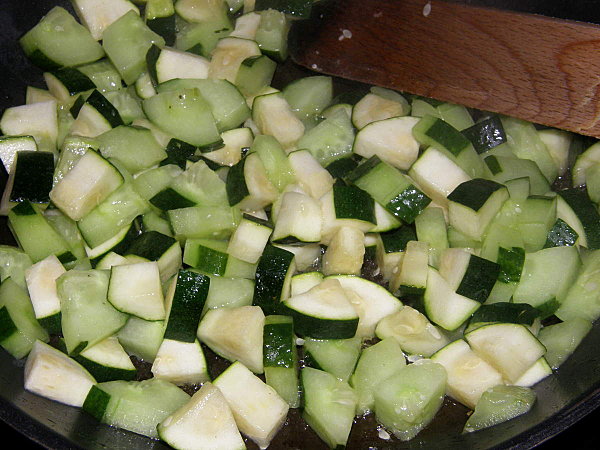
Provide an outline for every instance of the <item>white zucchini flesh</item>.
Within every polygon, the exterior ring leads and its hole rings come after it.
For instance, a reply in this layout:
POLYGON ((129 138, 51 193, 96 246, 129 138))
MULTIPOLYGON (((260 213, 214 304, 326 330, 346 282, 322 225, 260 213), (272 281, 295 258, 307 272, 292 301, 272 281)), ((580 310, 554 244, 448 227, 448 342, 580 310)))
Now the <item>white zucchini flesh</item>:
POLYGON ((88 151, 66 175, 53 188, 50 193, 50 198, 54 204, 73 220, 79 220, 99 204, 123 183, 123 178, 116 168, 94 151, 88 151))
POLYGON ((255 12, 251 12, 241 16, 237 18, 234 29, 229 35, 229 37, 235 37, 253 40, 255 39, 256 33, 261 21, 261 15, 255 12))
POLYGON ((481 395, 489 388, 503 383, 503 379, 501 374, 489 364, 472 351, 468 344, 464 340, 460 339, 446 346, 433 355, 431 359, 445 367, 448 376, 447 381, 447 394, 469 408, 474 409, 481 395))
POLYGON ((439 273, 448 283, 453 290, 458 289, 467 269, 471 255, 471 254, 467 249, 461 248, 448 248, 443 250, 440 259, 439 273))
POLYGON ((104 0, 100 1, 94 0, 72 0, 75 11, 82 22, 90 32, 95 40, 101 40, 104 30, 110 25, 125 14, 132 10, 139 14, 139 9, 128 0, 104 0))
POLYGON ((294 310, 312 317, 316 317, 325 319, 352 320, 358 317, 356 310, 338 280, 334 279, 325 279, 319 284, 305 293, 289 298, 285 301, 285 305, 294 310))
POLYGON ((49 91, 31 86, 28 86, 26 92, 26 104, 31 104, 36 103, 53 100, 57 100, 49 91))
POLYGON ((308 272, 294 275, 291 279, 291 296, 297 295, 308 291, 322 282, 324 277, 322 273, 318 272, 308 272))
POLYGON ((446 206, 448 202, 447 197, 456 187, 462 183, 471 179, 469 175, 453 161, 437 149, 430 147, 418 158, 409 171, 409 175, 417 184, 421 190, 441 206, 446 206))
POLYGON ((191 384, 200 384, 209 380, 206 361, 201 347, 198 341, 192 342, 182 342, 170 339, 164 339, 159 348, 153 363, 151 370, 155 378, 159 378, 171 382, 176 385, 191 384))
POLYGON ((86 349, 79 354, 92 362, 93 361, 112 368, 116 368, 134 371, 136 370, 129 356, 124 349, 115 335, 113 335, 86 349))
POLYGON ((326 279, 335 279, 340 283, 359 317, 359 323, 357 329, 356 335, 368 339, 374 337, 377 324, 385 317, 398 311, 402 308, 402 302, 383 287, 377 284, 362 278, 356 276, 346 275, 330 276, 326 279))
POLYGON ((321 238, 322 220, 320 206, 316 200, 309 196, 299 192, 286 192, 282 195, 280 206, 278 212, 272 239, 275 241, 287 237, 293 237, 303 242, 319 242, 321 238))
POLYGON ((205 382, 199 391, 194 394, 188 402, 175 412, 162 421, 158 426, 158 433, 160 438, 172 447, 193 450, 241 450, 246 448, 226 399, 218 388, 209 382, 205 382))
POLYGON ((250 195, 243 199, 237 206, 241 209, 248 211, 254 211, 262 209, 272 203, 277 199, 279 192, 276 187, 272 184, 268 178, 265 167, 257 153, 251 153, 246 158, 244 168, 244 175, 248 190, 250 195))
POLYGON ((538 134, 540 138, 545 145, 551 157, 558 169, 558 174, 562 176, 568 167, 569 148, 573 139, 573 135, 566 131, 555 129, 545 129, 543 130, 538 130, 538 134))
POLYGON ((370 123, 360 130, 355 139, 353 151, 357 154, 366 158, 376 155, 382 160, 399 169, 408 170, 417 159, 419 151, 419 144, 412 134, 412 129, 420 119, 406 116, 407 117, 395 117, 370 123))
POLYGON ((411 355, 420 355, 424 357, 429 357, 437 351, 447 345, 449 341, 445 334, 441 333, 439 329, 428 320, 426 316, 410 306, 403 306, 400 310, 385 317, 378 323, 375 332, 377 337, 381 339, 392 337, 399 343, 404 352, 411 355))
POLYGON ((518 324, 498 323, 484 326, 466 334, 465 338, 475 353, 496 368, 508 382, 514 383, 545 354, 546 349, 540 342, 525 326, 518 324))
POLYGON ((298 150, 289 154, 288 159, 296 178, 302 189, 314 199, 318 199, 331 190, 334 183, 334 179, 328 171, 322 167, 316 158, 307 150, 298 150))
POLYGON ((231 308, 220 308, 209 310, 199 323, 197 334, 199 339, 219 355, 232 361, 240 361, 249 369, 256 373, 263 373, 263 332, 265 316, 260 306, 242 306, 231 308))
POLYGON ((257 127, 262 133, 274 136, 287 151, 293 150, 296 143, 304 134, 305 130, 304 124, 296 117, 289 104, 280 92, 276 92, 270 94, 259 96, 254 99, 253 106, 252 118, 257 127))
POLYGON ((228 37, 220 40, 213 52, 209 67, 209 77, 216 79, 224 79, 229 81, 234 84, 241 64, 247 58, 261 54, 258 44, 252 40, 233 37, 228 37))
POLYGON ((39 150, 55 152, 58 138, 58 127, 57 104, 56 100, 11 107, 6 109, 2 115, 0 122, 0 128, 5 135, 15 136, 24 135, 32 135, 35 139, 39 150))
POLYGON ((281 248, 295 255, 294 261, 295 263, 297 272, 302 272, 315 267, 320 260, 321 256, 321 246, 317 243, 312 244, 308 244, 300 246, 288 245, 275 245, 276 247, 281 248))
POLYGON ((224 395, 233 413, 237 425, 240 431, 251 439, 261 448, 267 448, 269 444, 286 419, 289 406, 277 393, 274 389, 265 383, 240 362, 235 362, 216 379, 214 383, 224 395))
POLYGON ((25 364, 24 386, 26 390, 58 402, 77 407, 82 406, 90 389, 97 381, 79 364, 74 360, 58 350, 38 340, 34 344, 25 364))
POLYGON ((392 278, 390 285, 390 289, 393 293, 402 286, 406 286, 418 288, 425 288, 427 280, 429 257, 429 243, 421 241, 408 241, 406 248, 405 253, 398 271, 392 278))
POLYGON ((220 134, 224 144, 224 147, 214 151, 206 153, 203 156, 210 160, 226 166, 232 166, 236 164, 241 160, 243 148, 250 148, 254 138, 252 131, 249 128, 244 127, 228 130, 220 134))
POLYGON ((210 61, 204 57, 190 53, 168 48, 163 48, 156 62, 156 72, 158 84, 174 79, 203 79, 208 78, 210 61))
POLYGON ((546 359, 542 357, 532 366, 516 381, 513 384, 517 386, 530 387, 536 384, 540 381, 553 373, 552 369, 546 359))
POLYGON ((480 303, 463 296, 453 291, 451 287, 438 271, 430 267, 428 270, 426 291, 424 297, 425 309, 430 320, 443 328, 447 330, 455 330, 471 316, 479 307, 480 303))
POLYGON ((257 262, 262 254, 265 247, 272 233, 272 229, 266 226, 247 219, 242 220, 230 238, 227 249, 228 254, 243 261, 253 264, 257 262))
POLYGON ((70 133, 74 135, 86 137, 96 137, 112 129, 110 122, 94 107, 86 103, 81 108, 77 116, 70 129, 70 133))
POLYGON ((116 266, 112 267, 108 295, 108 300, 116 309, 139 317, 146 320, 161 320, 165 318, 165 309, 159 270, 157 262, 152 261, 116 266))
POLYGON ((600 162, 600 143, 596 143, 588 148, 580 155, 578 157, 573 168, 573 186, 580 186, 586 183, 586 170, 593 165, 600 162))
POLYGON ((60 277, 66 270, 55 255, 51 255, 28 268, 25 272, 25 276, 28 290, 35 314, 37 319, 47 317, 60 311, 60 300, 57 293, 56 284, 56 279, 60 277))
POLYGON ((364 234, 361 230, 351 227, 340 227, 331 240, 323 258, 322 265, 323 274, 328 275, 346 274, 353 275, 360 275, 365 252, 364 238, 364 234))
POLYGON ((408 113, 410 107, 405 99, 401 95, 394 92, 398 97, 395 99, 385 98, 376 93, 370 92, 357 102, 352 111, 352 121, 355 126, 360 129, 373 122, 388 119, 393 117, 404 116, 408 113))
POLYGON ((0 138, 0 158, 5 167, 7 173, 10 174, 17 152, 22 151, 37 151, 37 145, 35 139, 31 136, 4 136, 0 138))

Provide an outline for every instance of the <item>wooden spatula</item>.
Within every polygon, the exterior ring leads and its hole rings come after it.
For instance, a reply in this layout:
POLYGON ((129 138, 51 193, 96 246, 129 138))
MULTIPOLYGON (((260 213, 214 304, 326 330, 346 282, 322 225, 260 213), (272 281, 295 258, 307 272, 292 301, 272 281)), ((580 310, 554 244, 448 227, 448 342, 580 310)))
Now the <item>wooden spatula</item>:
POLYGON ((292 57, 295 62, 319 72, 521 118, 533 122, 600 138, 600 26, 579 22, 434 0, 333 0, 320 22, 309 21, 295 25, 292 57))

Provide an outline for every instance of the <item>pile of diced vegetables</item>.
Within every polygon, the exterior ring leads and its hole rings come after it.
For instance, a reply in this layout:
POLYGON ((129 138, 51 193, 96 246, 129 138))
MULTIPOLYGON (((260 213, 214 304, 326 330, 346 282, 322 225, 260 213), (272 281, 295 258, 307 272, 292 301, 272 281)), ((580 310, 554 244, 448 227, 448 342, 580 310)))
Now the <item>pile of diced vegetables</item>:
POLYGON ((0 156, 8 179, 0 207, 19 246, 0 246, 0 345, 16 358, 25 358, 25 388, 34 393, 87 411, 101 422, 164 441, 175 448, 246 448, 243 436, 265 449, 285 423, 289 408, 301 408, 304 420, 330 448, 346 445, 354 421, 370 413, 387 432, 381 438, 410 440, 432 421, 447 395, 475 412, 465 417, 465 432, 476 431, 528 412, 536 400, 532 386, 552 373, 570 356, 600 314, 600 144, 567 132, 377 87, 334 96, 333 79, 318 75, 300 78, 277 90, 271 86, 277 64, 287 58, 287 36, 292 21, 308 17, 313 3, 278 0, 147 0, 71 0, 77 17, 57 5, 19 40, 29 59, 43 70, 47 89, 27 87, 26 104, 5 109, 1 118, 0 156), (209 350, 232 364, 217 375, 205 353, 209 350), (151 376, 142 376, 134 364, 151 366, 151 376))

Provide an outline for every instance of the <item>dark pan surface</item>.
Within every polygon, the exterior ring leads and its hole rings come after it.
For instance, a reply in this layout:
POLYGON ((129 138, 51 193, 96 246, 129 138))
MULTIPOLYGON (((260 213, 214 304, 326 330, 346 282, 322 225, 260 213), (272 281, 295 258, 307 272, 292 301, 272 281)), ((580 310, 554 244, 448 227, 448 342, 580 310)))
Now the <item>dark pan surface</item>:
MULTIPOLYGON (((373 417, 357 422, 353 428, 348 447, 353 449, 422 448, 451 448, 474 449, 499 448, 529 448, 539 444, 574 424, 592 411, 600 402, 600 325, 596 324, 573 357, 568 360, 557 373, 534 387, 539 399, 530 414, 487 430, 462 436, 460 432, 466 419, 466 409, 457 405, 445 407, 432 424, 409 443, 379 440, 373 417)), ((0 349, 0 419, 29 439, 47 448, 128 449, 168 448, 163 444, 135 434, 101 425, 90 416, 77 409, 53 402, 29 393, 23 390, 23 362, 15 360, 4 351, 0 349)), ((30 65, 15 40, 35 24, 56 3, 68 8, 68 1, 34 0, 2 0, 0 11, 0 114, 6 107, 25 103, 25 85, 43 86, 41 72, 30 65)), ((275 438, 270 449, 317 449, 326 448, 314 433, 302 423, 298 411, 290 412, 288 423, 275 438)), ((15 244, 3 219, 0 223, 0 242, 15 244)), ((256 448, 253 443, 248 443, 248 448, 256 448)))

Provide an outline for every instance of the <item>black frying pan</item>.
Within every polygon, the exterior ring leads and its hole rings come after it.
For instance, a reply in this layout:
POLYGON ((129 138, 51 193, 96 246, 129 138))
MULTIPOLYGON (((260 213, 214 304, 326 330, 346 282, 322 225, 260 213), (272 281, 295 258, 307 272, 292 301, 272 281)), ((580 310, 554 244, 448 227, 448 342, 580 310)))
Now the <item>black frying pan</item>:
MULTIPOLYGON (((600 324, 596 324, 577 351, 556 374, 539 383, 535 388, 538 400, 532 411, 522 417, 483 431, 466 435, 459 435, 466 418, 466 409, 459 406, 447 406, 436 418, 433 423, 416 438, 408 443, 387 443, 378 439, 374 420, 359 421, 353 428, 348 447, 354 449, 379 448, 456 448, 467 449, 502 448, 530 448, 544 442, 544 447, 556 444, 571 445, 580 448, 591 448, 595 441, 598 412, 591 414, 600 402, 600 324)), ((44 399, 23 390, 23 361, 16 361, 0 348, 0 427, 4 443, 11 436, 17 436, 17 443, 30 444, 35 443, 48 448, 131 449, 168 448, 163 444, 129 432, 115 429, 101 424, 80 410, 44 399)), ((24 103, 25 86, 29 84, 43 87, 41 72, 30 65, 15 41, 36 23, 56 3, 68 8, 68 0, 1 0, 0 13, 0 114, 6 107, 24 103)), ((591 21, 600 21, 600 8, 585 10, 595 2, 585 0, 568 4, 564 2, 471 0, 471 4, 506 5, 534 13, 542 5, 549 14, 559 17, 583 20, 589 11, 591 21)), ((291 412, 289 424, 280 431, 270 448, 277 449, 319 449, 325 447, 315 434, 302 423, 297 412, 291 412)), ((5 222, 0 220, 0 242, 14 244, 5 222)), ((248 448, 256 448, 250 442, 248 448)))

